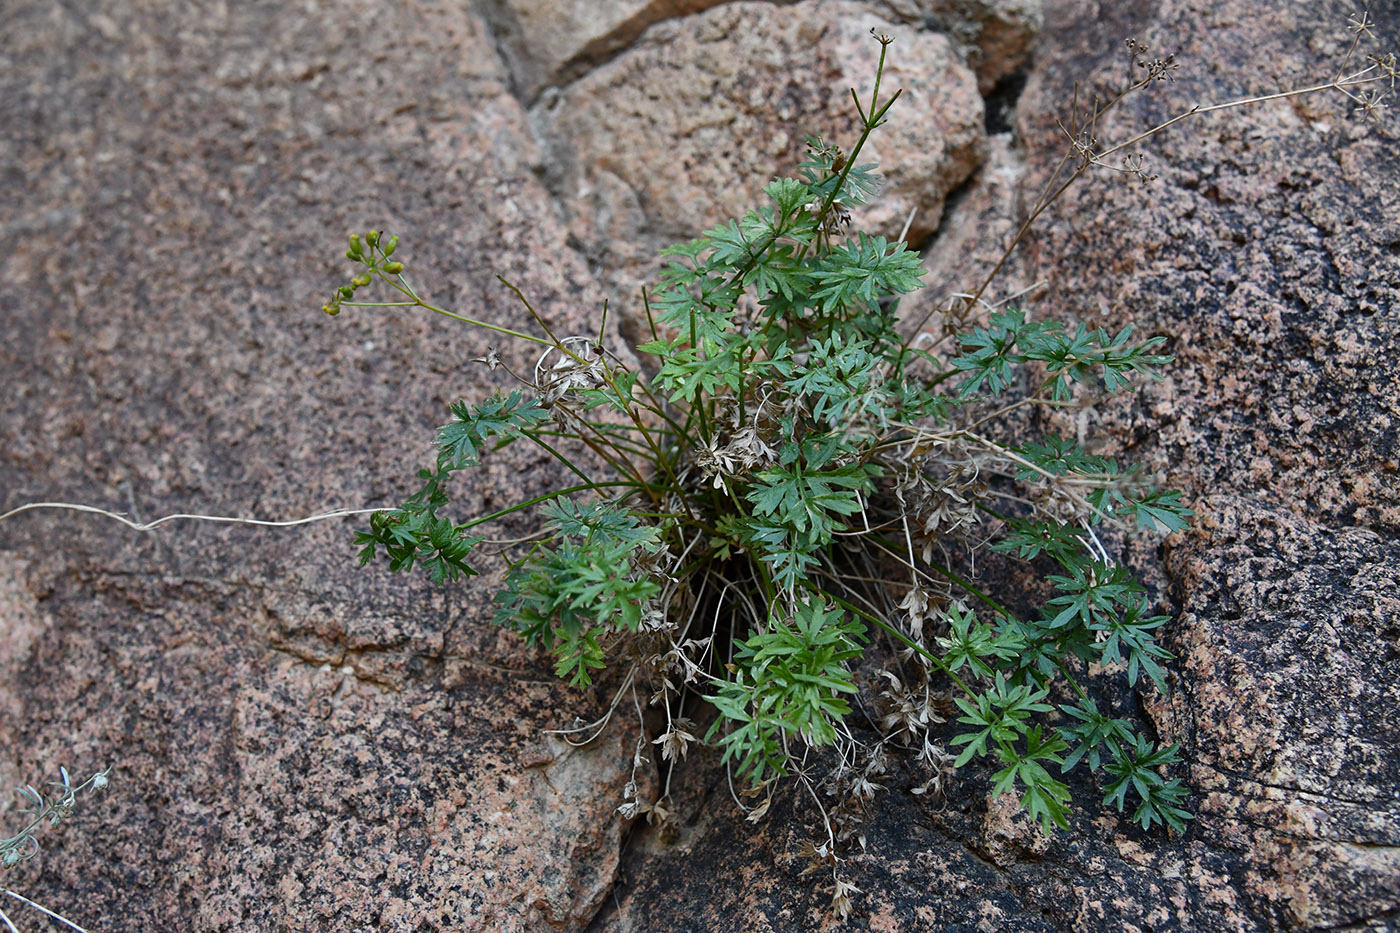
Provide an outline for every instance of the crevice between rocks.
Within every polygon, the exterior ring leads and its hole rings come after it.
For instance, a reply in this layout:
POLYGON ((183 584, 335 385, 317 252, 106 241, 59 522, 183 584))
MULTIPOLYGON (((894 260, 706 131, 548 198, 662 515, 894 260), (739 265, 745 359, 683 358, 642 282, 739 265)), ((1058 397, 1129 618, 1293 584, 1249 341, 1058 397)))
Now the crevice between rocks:
MULTIPOLYGON (((554 73, 536 89, 524 88, 520 57, 512 46, 515 41, 523 41, 523 28, 517 17, 504 0, 474 0, 474 8, 488 27, 498 55, 506 66, 512 92, 523 107, 530 109, 538 104, 543 93, 551 88, 561 90, 622 55, 649 29, 661 23, 683 18, 735 3, 741 0, 654 0, 631 16, 613 26, 611 30, 587 43, 580 50, 557 66, 554 73)), ((745 0, 745 2, 763 2, 773 6, 795 5, 806 0, 745 0)))
POLYGON ((1247 786, 1251 785, 1264 790, 1273 790, 1291 796, 1304 795, 1322 801, 1351 805, 1370 812, 1389 812, 1384 805, 1388 802, 1386 798, 1380 797, 1368 800, 1358 799, 1285 785, 1268 783, 1240 772, 1224 768, 1198 760, 1192 763, 1196 767, 1206 768, 1237 783, 1235 791, 1243 796, 1247 786))
POLYGON ((999 80, 990 92, 984 95, 985 117, 985 128, 989 136, 998 134, 1015 132, 1015 118, 1020 97, 1026 87, 1029 77, 1029 69, 1024 65, 999 80))

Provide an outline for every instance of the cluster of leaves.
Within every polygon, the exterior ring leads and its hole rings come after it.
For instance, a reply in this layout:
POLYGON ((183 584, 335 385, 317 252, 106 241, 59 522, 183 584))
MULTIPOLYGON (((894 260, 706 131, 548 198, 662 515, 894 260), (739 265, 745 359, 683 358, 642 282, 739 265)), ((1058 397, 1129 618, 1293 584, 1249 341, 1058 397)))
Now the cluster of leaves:
POLYGON ((852 710, 845 697, 858 693, 845 663, 861 655, 860 643, 865 631, 861 623, 819 601, 799 601, 791 618, 775 617, 766 631, 757 632, 736 645, 733 678, 721 684, 711 700, 722 716, 712 724, 708 740, 719 734, 725 762, 734 759, 737 773, 759 784, 769 777, 786 773, 793 739, 810 746, 832 744, 837 739, 836 725, 852 710))
MULTIPOLYGON (((545 518, 537 540, 512 556, 495 620, 553 653, 559 676, 580 687, 615 661, 651 682, 670 722, 680 722, 684 697, 700 695, 716 713, 707 735, 740 777, 759 790, 792 773, 809 749, 835 745, 845 774, 868 747, 847 725, 867 629, 881 631, 906 651, 896 684, 913 675, 926 697, 947 696, 961 729, 948 737, 959 768, 989 758, 997 792, 1013 792, 1046 830, 1067 825, 1070 790, 1057 776, 1081 763, 1111 775, 1104 801, 1143 824, 1183 828, 1185 788, 1162 774, 1176 762, 1176 747, 1153 747, 1126 720, 1103 714, 1080 681, 1092 665, 1126 673, 1127 684, 1164 688, 1167 653, 1153 638, 1165 621, 1125 569, 1110 560, 1095 531, 1105 526, 1179 531, 1190 514, 1176 493, 1056 435, 1017 445, 990 437, 1003 414, 1026 403, 1065 406, 1079 394, 1124 392, 1171 358, 1154 352, 1162 340, 1031 319, 1024 309, 997 310, 945 346, 913 347, 898 324, 898 297, 920 286, 920 259, 900 242, 849 231, 851 212, 879 187, 873 166, 857 158, 897 97, 879 98, 886 40, 881 36, 881 63, 869 103, 855 99, 863 130, 849 154, 813 136, 796 176, 769 183, 761 206, 663 253, 667 265, 644 305, 652 339, 636 348, 654 362, 650 376, 628 369, 593 338, 556 338, 538 315, 547 357, 517 389, 474 405, 459 402, 439 434, 436 466, 401 508, 377 514, 360 537, 363 563, 382 553, 395 572, 421 565, 440 583, 469 573, 476 524, 536 504, 545 518), (446 516, 448 476, 476 463, 487 445, 532 441, 564 464, 582 483, 460 525, 446 516), (933 556, 983 544, 982 522, 1005 529, 992 548, 1027 561, 1054 561, 1043 612, 1025 620, 933 556), (882 584, 848 572, 852 555, 910 582, 882 584), (572 458, 555 445, 561 435, 593 453, 572 458), (1028 394, 1009 403, 997 397, 1020 385, 1028 394), (601 462, 616 475, 603 482, 590 473, 601 462), (889 590, 908 587, 897 607, 889 590)), ((413 303, 439 311, 420 300, 373 236, 352 240, 351 255, 413 303)), ((928 706, 899 718, 901 737, 923 731, 929 761, 940 717, 928 706)), ((657 741, 681 753, 694 736, 674 725, 657 741)), ((872 787, 867 766, 859 779, 860 795, 872 787)), ((481 362, 501 365, 494 349, 481 362)))
POLYGON ((605 667, 605 653, 599 641, 617 633, 638 633, 644 607, 661 591, 657 579, 645 569, 648 557, 654 557, 662 548, 659 529, 626 510, 602 501, 582 503, 562 497, 544 503, 552 547, 542 543, 508 575, 505 589, 497 595, 497 622, 521 632, 530 644, 539 644, 556 653, 556 673, 577 687, 590 683, 590 671, 605 667))

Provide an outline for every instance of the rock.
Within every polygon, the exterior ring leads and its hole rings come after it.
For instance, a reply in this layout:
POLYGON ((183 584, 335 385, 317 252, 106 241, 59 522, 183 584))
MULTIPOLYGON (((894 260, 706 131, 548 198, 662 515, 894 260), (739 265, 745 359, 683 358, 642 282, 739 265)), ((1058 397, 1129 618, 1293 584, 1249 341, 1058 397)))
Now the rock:
MULTIPOLYGON (((1144 397, 1123 432, 1157 437, 1157 455, 1196 496, 1226 490, 1278 502, 1318 520, 1388 528, 1400 521, 1400 450, 1395 393, 1400 364, 1389 350, 1400 331, 1394 317, 1385 313, 1400 293, 1400 259, 1393 245, 1400 194, 1388 181, 1400 175, 1400 162, 1380 129, 1348 116, 1348 101, 1336 94, 1213 113, 1182 122, 1144 148, 1146 170, 1161 176, 1151 184, 1124 184, 1124 176, 1099 171, 1069 191, 1031 238, 1027 261, 1049 282, 1042 313, 1078 317, 1092 324, 1132 319, 1141 332, 1166 334, 1179 361, 1144 397)), ((1202 33, 1192 8, 1168 8, 1152 23, 1076 21, 1083 48, 1046 58, 1022 98, 1022 130, 1029 138, 1051 140, 1075 77, 1090 71, 1115 80, 1123 73, 1122 36, 1136 34, 1183 64, 1176 78, 1099 122, 1101 140, 1124 139, 1194 104, 1262 90, 1257 61, 1268 60, 1289 87, 1332 77, 1347 49, 1345 19, 1311 18, 1300 13, 1260 19, 1243 3, 1212 12, 1202 33), (1090 69, 1089 43, 1104 49, 1090 69)), ((1060 154, 1048 144, 1036 149, 1026 187, 1035 190, 1060 154)), ((1374 28, 1381 36, 1400 33, 1387 19, 1374 28)))
POLYGON ((571 81, 632 43, 646 28, 662 20, 684 16, 720 4, 721 0, 538 0, 493 0, 484 7, 499 38, 501 48, 511 67, 519 94, 527 101, 533 101, 545 87, 571 81))
POLYGON ((1022 68, 1029 58, 1035 38, 1042 26, 1044 14, 1042 0, 884 0, 886 6, 904 20, 947 35, 952 39, 978 77, 979 87, 984 96, 990 94, 1001 80, 1022 68))
POLYGON ((1168 552, 1168 569, 1186 596, 1179 626, 1169 645, 1179 656, 1181 688, 1163 702, 1157 715, 1172 734, 1181 737, 1191 764, 1191 782, 1199 788, 1198 839, 1214 850, 1238 854, 1233 875, 1240 902, 1290 928, 1334 928, 1364 923, 1387 911, 1400 892, 1400 656, 1400 552, 1393 534, 1311 520, 1256 498, 1219 493, 1203 498, 1195 528, 1168 552))
MULTIPOLYGON (((987 2, 622 3, 559 5, 562 28, 539 26, 543 4, 498 0, 489 7, 510 75, 483 19, 462 3, 368 20, 331 6, 311 18, 264 0, 207 9, 175 3, 106 10, 46 1, 12 12, 0 61, 0 304, 6 325, 0 365, 11 399, 0 422, 0 506, 63 498, 150 518, 175 511, 290 518, 337 506, 392 505, 408 491, 450 401, 506 384, 474 363, 491 341, 420 315, 349 308, 333 321, 315 310, 347 273, 340 246, 347 230, 392 226, 413 282, 446 305, 517 328, 532 326, 495 275, 515 281, 559 331, 590 332, 618 281, 638 281, 654 249, 748 206, 764 180, 792 170, 808 128, 850 145, 847 86, 870 90, 872 25, 896 34, 888 86, 908 89, 871 153, 894 172, 888 196, 864 218, 892 234, 916 206, 913 239, 932 233, 930 294, 965 287, 1035 198, 1065 143, 1058 125, 1079 78, 1091 89, 1123 74, 1123 38, 1179 49, 1180 74, 1100 122, 1101 140, 1120 140, 1195 103, 1330 78, 1352 39, 1343 22, 1256 3, 1050 4, 1022 99, 1011 93, 1038 6, 987 2), (1014 135, 986 135, 980 90, 1014 103, 1014 135)), ((1186 490, 1201 517, 1162 551, 1146 540, 1108 543, 1158 588, 1174 660, 1165 697, 1110 686, 1104 698, 1183 751, 1194 819, 1182 836, 1145 832, 1101 805, 1100 776, 1073 775, 1074 828, 1045 837, 992 789, 990 767, 966 766, 939 795, 913 793, 930 775, 895 760, 843 877, 857 885, 852 925, 879 930, 1386 929, 1400 900, 1400 656, 1397 318, 1399 161, 1391 127, 1361 128, 1341 98, 1308 97, 1196 117, 1150 142, 1145 187, 1104 172, 1082 179, 1036 228, 993 298, 1044 278, 1031 313, 1163 334, 1178 359, 1163 382, 1098 410, 1104 452, 1144 461, 1186 490)), ((694 751, 671 788, 676 823, 624 835, 615 810, 632 769, 632 725, 618 720, 588 749, 574 750, 541 730, 606 710, 614 683, 580 695, 557 684, 547 662, 486 622, 501 566, 483 558, 481 579, 451 589, 354 568, 349 522, 278 529, 176 523, 142 536, 99 517, 47 511, 0 523, 0 780, 15 785, 114 764, 111 787, 81 799, 71 821, 43 836, 44 854, 5 883, 86 925, 169 930, 779 930, 830 927, 831 882, 798 854, 822 825, 803 789, 789 784, 762 823, 744 821, 714 752, 694 751)), ((512 446, 453 487, 465 514, 499 508, 557 483, 557 465, 512 446)), ((533 365, 532 348, 499 344, 513 369, 533 365)), ((1400 17, 1373 9, 1378 35, 1400 36, 1400 17)))
POLYGON ((983 109, 975 81, 944 36, 892 25, 862 5, 838 0, 819 0, 788 6, 738 2, 652 27, 626 52, 536 105, 531 114, 546 145, 551 181, 572 221, 573 233, 596 265, 609 271, 616 292, 629 297, 652 273, 656 248, 688 239, 757 203, 762 187, 775 177, 792 174, 805 155, 804 137, 810 131, 849 149, 857 135, 850 89, 855 87, 868 101, 880 46, 869 36, 872 27, 894 35, 882 93, 904 88, 888 123, 874 133, 859 161, 879 163, 887 174, 888 191, 858 217, 873 232, 896 237, 913 211, 909 239, 916 244, 938 225, 946 196, 970 175, 984 153, 983 109))
MULTIPOLYGON (((530 167, 539 158, 484 27, 462 4, 366 19, 348 7, 306 15, 266 1, 208 8, 176 3, 93 10, 82 4, 37 3, 9 12, 0 78, 0 223, 7 245, 0 262, 7 413, 0 421, 0 510, 31 500, 83 501, 149 519, 175 511, 291 519, 338 506, 392 505, 410 490, 452 399, 487 395, 494 377, 472 361, 491 340, 428 314, 350 309, 329 320, 318 307, 348 275, 346 232, 392 226, 414 284, 446 305, 517 328, 532 325, 494 275, 514 280, 560 329, 594 329, 601 297, 530 167)), ((482 583, 444 589, 355 565, 352 519, 281 530, 179 522, 142 536, 96 516, 36 511, 0 524, 0 709, 1 778, 11 786, 114 765, 108 789, 80 799, 71 822, 43 836, 43 857, 7 876, 6 884, 87 927, 160 930, 580 930, 610 889, 623 827, 614 812, 631 769, 632 743, 621 721, 588 750, 571 750, 540 732, 603 710, 611 694, 570 691, 519 640, 491 628, 490 585, 501 569, 487 558, 482 583)), ((534 494, 557 479, 555 469, 522 448, 492 456, 477 478, 454 484, 464 516, 534 494)), ((535 350, 503 342, 500 353, 513 368, 532 365, 535 350)), ((22 927, 40 922, 6 906, 22 927)))
MULTIPOLYGON (((872 807, 866 853, 852 852, 846 875, 866 893, 856 898, 850 927, 894 930, 1389 929, 1400 897, 1400 632, 1395 625, 1400 493, 1394 423, 1400 404, 1396 357, 1400 262, 1394 247, 1400 172, 1392 125, 1364 126, 1335 94, 1210 114, 1158 136, 1146 147, 1146 170, 1161 176, 1145 186, 1106 171, 1082 179, 1042 221, 1016 263, 1017 283, 1044 278, 1047 287, 1026 303, 1035 317, 1069 318, 1167 336, 1178 359, 1163 382, 1099 411, 1103 452, 1145 461, 1186 492, 1201 515, 1161 553, 1146 540, 1125 546, 1124 555, 1169 600, 1165 644, 1177 653, 1166 697, 1141 696, 1149 730, 1182 747, 1195 818, 1181 837, 1142 831, 1098 803, 1097 778, 1075 777, 1073 828, 1046 839, 990 795, 989 771, 969 766, 953 776, 944 802, 911 795, 925 776, 896 768, 872 807)), ((1182 62, 1178 79, 1128 103, 1096 128, 1105 146, 1196 104, 1324 81, 1333 75, 1351 40, 1345 22, 1309 10, 1167 3, 1151 8, 1060 2, 1050 4, 1028 86, 1018 105, 1016 148, 1006 153, 1023 216, 1064 150, 1060 128, 1077 79, 1092 92, 1124 73, 1123 39, 1134 35, 1182 62)), ((803 876, 799 846, 822 835, 821 820, 800 788, 782 796, 757 829, 724 803, 726 781, 719 769, 691 798, 721 800, 685 824, 671 847, 644 831, 622 866, 618 906, 606 908, 599 930, 832 928, 829 876, 803 876)), ((984 268, 986 250, 966 227, 987 222, 996 241, 1008 227, 1007 198, 985 165, 929 248, 935 269, 984 268)), ((1400 22, 1390 9, 1371 12, 1379 36, 1400 36, 1400 22)), ((1041 418, 1041 425, 1073 431, 1073 421, 1041 418)), ((1115 702, 1131 710, 1136 698, 1124 690, 1115 702)), ((931 306, 919 295, 905 311, 931 306)))
MULTIPOLYGON (((936 236, 922 250, 926 272, 921 289, 900 300, 899 313, 907 331, 918 329, 934 338, 949 341, 958 321, 943 313, 950 308, 961 308, 964 300, 955 296, 971 296, 991 276, 1021 225, 1021 181, 1025 172, 1024 155, 1008 132, 989 137, 988 157, 949 206, 936 236)), ((982 306, 1004 304, 1021 305, 1043 293, 1044 283, 1032 280, 1021 251, 1015 251, 997 273, 982 298, 982 306)), ((951 343, 934 344, 937 352, 952 356, 951 343)))

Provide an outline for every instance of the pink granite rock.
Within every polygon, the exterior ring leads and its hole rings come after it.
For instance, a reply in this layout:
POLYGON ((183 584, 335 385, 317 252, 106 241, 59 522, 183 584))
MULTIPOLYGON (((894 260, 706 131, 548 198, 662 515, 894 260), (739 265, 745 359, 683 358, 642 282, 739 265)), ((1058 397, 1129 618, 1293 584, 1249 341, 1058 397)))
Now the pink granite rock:
MULTIPOLYGON (((560 329, 594 328, 601 298, 530 167, 538 156, 483 24, 461 4, 306 11, 277 3, 108 7, 40 2, 8 11, 0 72, 1 369, 6 386, 0 423, 0 509, 33 499, 87 502, 149 518, 174 511, 293 518, 337 506, 393 505, 409 488, 451 400, 489 393, 481 335, 423 315, 350 310, 331 320, 317 309, 348 273, 343 239, 350 229, 393 228, 414 283, 451 306, 516 327, 528 322, 495 274, 515 280, 560 329)), ((0 779, 11 785, 114 765, 109 789, 82 799, 72 822, 44 839, 44 855, 5 883, 94 930, 580 930, 609 890, 623 829, 616 814, 633 747, 621 722, 588 750, 571 750, 541 732, 596 713, 609 696, 568 690, 534 654, 490 627, 490 583, 445 589, 354 566, 353 520, 281 530, 177 523, 143 537, 95 516, 33 512, 0 525, 0 626, 4 634, 0 779)), ((456 488, 467 516, 548 487, 556 471, 523 451, 506 451, 456 488)), ((516 367, 534 359, 528 348, 501 346, 516 367)))
MULTIPOLYGON (((494 275, 515 280, 559 329, 591 331, 608 286, 637 279, 654 250, 746 206, 766 177, 790 171, 808 129, 850 142, 846 87, 869 88, 871 24, 896 33, 891 83, 908 89, 877 158, 899 173, 871 220, 896 232, 911 206, 930 242, 931 292, 956 290, 987 265, 1061 149, 1057 124, 1077 80, 1119 76, 1127 35, 1180 54, 1181 77, 1103 123, 1101 137, 1118 139, 1196 102, 1330 77, 1350 38, 1343 14, 1257 3, 1051 4, 1011 134, 987 142, 980 94, 1024 64, 1024 33, 1002 43, 957 23, 1035 23, 1034 4, 810 0, 794 5, 689 3, 485 3, 491 24, 461 4, 299 13, 275 3, 94 8, 48 0, 10 12, 0 56, 0 313, 3 317, 0 508, 39 498, 91 502, 149 518, 176 510, 286 518, 334 506, 391 505, 408 490, 449 401, 490 391, 479 335, 418 316, 348 310, 332 321, 315 310, 346 273, 340 243, 350 228, 393 227, 413 281, 448 304, 514 327, 529 325, 494 275)), ((1399 167, 1393 125, 1361 130, 1338 99, 1312 98, 1200 118, 1152 142, 1147 187, 1107 175, 1085 179, 1039 227, 996 297, 1045 278, 1032 312, 1165 334, 1179 359, 1164 382, 1101 411, 1109 452, 1145 461, 1185 489, 1202 517, 1160 553, 1150 542, 1111 542, 1159 591, 1175 660, 1167 697, 1108 696, 1184 752, 1196 819, 1182 837, 1143 832, 1101 806, 1096 778, 1074 776, 1075 828, 1046 838, 990 790, 989 771, 965 767, 938 800, 912 793, 929 775, 895 761, 847 876, 861 887, 852 923, 875 930, 1386 929, 1400 903, 1400 684, 1396 328, 1399 167)), ((520 640, 487 626, 498 566, 453 589, 354 569, 348 522, 280 531, 180 523, 143 537, 91 516, 43 512, 0 524, 0 780, 16 784, 115 763, 111 788, 85 798, 35 862, 5 882, 93 929, 228 930, 782 930, 831 927, 828 884, 801 874, 818 818, 795 789, 780 794, 764 823, 744 822, 713 754, 699 752, 673 779, 678 824, 625 837, 614 810, 632 762, 630 727, 619 721, 589 750, 572 750, 540 731, 602 710, 609 692, 571 693, 520 640)), ((558 481, 557 466, 512 447, 457 486, 464 513, 498 508, 558 481)), ((1379 35, 1400 36, 1400 18, 1391 6, 1371 11, 1379 35)), ((528 349, 501 344, 512 366, 533 362, 528 349)))
MULTIPOLYGON (((1396 600, 1400 379, 1396 371, 1400 166, 1393 122, 1364 126, 1348 102, 1334 95, 1209 115, 1157 137, 1145 150, 1157 181, 1141 186, 1106 172, 1084 179, 1043 222, 1014 267, 1015 285, 1047 280, 1026 306, 1037 317, 1075 318, 1167 336, 1178 359, 1163 382, 1099 411, 1108 453, 1146 462, 1185 489, 1200 518, 1158 554, 1147 540, 1124 547, 1123 555, 1160 589, 1174 661, 1166 698, 1117 696, 1127 708, 1143 700, 1146 724, 1166 742, 1181 742, 1195 819, 1182 837, 1143 832, 1099 804, 1095 780, 1076 777, 1074 826, 1046 839, 1002 801, 989 800, 987 775, 970 766, 956 774, 943 803, 911 795, 924 776, 899 765, 866 826, 869 852, 853 854, 847 873, 864 890, 850 926, 880 930, 1391 929, 1400 899, 1400 606, 1396 600)), ((1002 243, 1013 218, 1004 189, 1008 177, 1019 189, 1012 200, 1023 214, 1064 148, 1059 128, 1077 79, 1092 89, 1123 74, 1123 41, 1132 35, 1183 62, 1177 81, 1135 101, 1097 129, 1107 145, 1199 103, 1330 79, 1347 50, 1346 9, 1278 8, 1256 3, 1123 5, 1051 3, 1002 177, 983 172, 962 194, 929 252, 938 279, 974 278, 995 251, 976 240, 977 223, 1002 243)), ((636 841, 600 930, 647 930, 687 921, 694 930, 829 928, 829 881, 801 877, 800 844, 821 835, 820 819, 798 789, 780 800, 755 833, 725 801, 725 781, 720 772, 684 798, 711 801, 685 813, 676 845, 636 841)), ((1371 11, 1375 32, 1394 46, 1400 19, 1392 6, 1371 11)), ((930 308, 928 295, 905 304, 930 308)))
POLYGON ((532 102, 544 87, 565 83, 584 74, 634 41, 647 27, 664 20, 687 15, 718 5, 726 0, 490 0, 483 8, 496 33, 507 63, 511 66, 520 96, 532 102))
POLYGON ((1024 65, 1030 55, 1035 38, 1042 26, 1044 13, 1042 0, 883 0, 889 9, 906 21, 922 25, 926 29, 947 35, 977 75, 980 90, 985 95, 991 93, 1000 81, 1024 65))
POLYGON ((868 102, 879 48, 869 35, 872 27, 895 37, 883 86, 886 94, 904 88, 889 123, 873 136, 860 161, 880 163, 887 177, 887 190, 879 200, 860 211, 860 221, 873 232, 897 237, 913 212, 909 239, 916 244, 938 225, 946 196, 972 172, 984 153, 983 104, 974 79, 945 36, 891 23, 863 5, 842 0, 818 0, 789 6, 742 2, 652 26, 630 49, 556 93, 544 96, 532 112, 534 124, 546 144, 550 177, 582 249, 626 298, 654 271, 656 248, 684 240, 749 208, 771 178, 792 174, 805 155, 804 136, 813 132, 848 148, 858 135, 850 88, 856 88, 868 102))

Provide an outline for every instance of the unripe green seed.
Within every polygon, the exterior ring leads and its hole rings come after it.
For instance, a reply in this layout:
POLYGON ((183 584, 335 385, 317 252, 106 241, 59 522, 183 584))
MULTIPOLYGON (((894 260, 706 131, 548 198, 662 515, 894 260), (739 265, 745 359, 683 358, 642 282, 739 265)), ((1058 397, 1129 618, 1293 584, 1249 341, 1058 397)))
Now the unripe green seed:
POLYGON ((336 316, 340 311, 339 305, 334 303, 323 304, 322 308, 323 312, 330 316, 336 316))
POLYGON ((337 290, 342 298, 348 298, 353 297, 354 289, 349 286, 342 286, 337 290))
POLYGON ((395 235, 390 237, 383 249, 385 256, 392 256, 397 246, 399 238, 395 235))
POLYGON ((352 278, 351 282, 356 287, 361 287, 369 285, 371 281, 370 275, 363 273, 352 278))
POLYGON ((349 235, 349 250, 348 255, 352 258, 358 258, 362 251, 360 235, 353 233, 349 235))
POLYGON ((370 247, 374 247, 378 245, 380 235, 378 231, 372 230, 366 235, 366 241, 370 247))
POLYGON ((388 263, 383 267, 385 271, 391 274, 399 274, 403 272, 404 268, 404 264, 396 261, 388 263))

